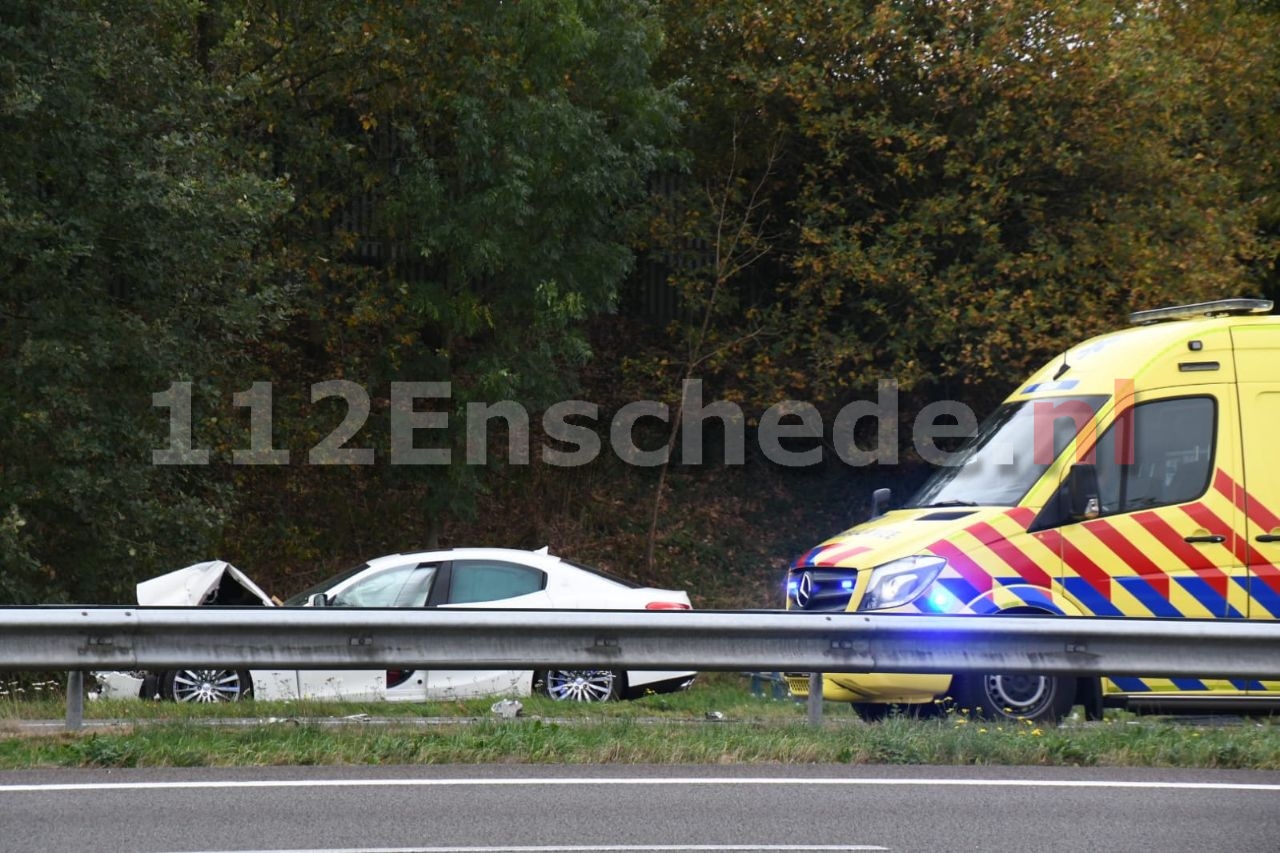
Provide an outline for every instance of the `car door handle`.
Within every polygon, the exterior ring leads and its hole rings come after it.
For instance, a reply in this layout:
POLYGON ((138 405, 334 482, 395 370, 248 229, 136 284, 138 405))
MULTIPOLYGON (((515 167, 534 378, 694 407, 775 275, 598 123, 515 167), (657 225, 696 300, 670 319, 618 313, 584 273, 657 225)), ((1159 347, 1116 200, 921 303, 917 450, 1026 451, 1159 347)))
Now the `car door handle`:
POLYGON ((1265 543, 1276 542, 1280 542, 1280 535, 1274 534, 1261 534, 1255 537, 1255 541, 1265 543))
POLYGON ((1188 536, 1183 539, 1188 543, 1200 543, 1219 544, 1226 541, 1226 537, 1222 535, 1206 535, 1202 536, 1188 536))

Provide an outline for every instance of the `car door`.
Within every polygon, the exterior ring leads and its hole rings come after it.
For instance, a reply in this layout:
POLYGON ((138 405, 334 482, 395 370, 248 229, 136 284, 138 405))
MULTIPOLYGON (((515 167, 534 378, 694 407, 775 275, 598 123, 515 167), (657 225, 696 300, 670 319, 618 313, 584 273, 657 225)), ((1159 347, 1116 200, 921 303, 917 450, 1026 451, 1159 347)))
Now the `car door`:
MULTIPOLYGON (((1244 442, 1243 465, 1243 482, 1231 482, 1237 501, 1243 512, 1249 567, 1249 593, 1248 614, 1249 619, 1270 620, 1280 619, 1280 475, 1280 452, 1272 431, 1280 420, 1280 382, 1242 382, 1240 386, 1242 433, 1244 442)), ((1250 692, 1280 698, 1280 681, 1252 682, 1250 692)))
MULTIPOLYGON (((1223 483, 1223 472, 1237 469, 1238 429, 1233 384, 1207 384, 1188 389, 1169 389, 1137 395, 1133 406, 1114 420, 1098 442, 1094 453, 1099 495, 1098 517, 1064 526, 1059 530, 1064 589, 1090 613, 1101 616, 1209 618, 1242 617, 1247 611, 1247 575, 1243 543, 1237 532, 1237 509, 1223 483)), ((1238 691, 1244 686, 1224 680, 1116 678, 1112 683, 1122 692, 1149 695, 1238 691)))
MULTIPOLYGON (((438 584, 433 597, 433 605, 441 607, 464 607, 546 609, 552 606, 546 589, 547 579, 546 573, 534 567, 496 559, 465 559, 452 561, 438 584)), ((466 670, 438 669, 427 673, 426 693, 428 699, 445 699, 501 695, 525 695, 530 692, 532 672, 525 670, 466 670)))
MULTIPOLYGON (((346 580, 327 595, 329 607, 422 607, 427 603, 439 570, 438 564, 413 562, 369 570, 346 580)), ((387 698, 387 670, 302 670, 297 673, 298 695, 304 698, 339 700, 373 700, 387 698)), ((414 673, 399 686, 396 698, 409 699, 425 696, 425 680, 421 673, 414 673), (417 697, 412 695, 415 682, 419 688, 417 697)))

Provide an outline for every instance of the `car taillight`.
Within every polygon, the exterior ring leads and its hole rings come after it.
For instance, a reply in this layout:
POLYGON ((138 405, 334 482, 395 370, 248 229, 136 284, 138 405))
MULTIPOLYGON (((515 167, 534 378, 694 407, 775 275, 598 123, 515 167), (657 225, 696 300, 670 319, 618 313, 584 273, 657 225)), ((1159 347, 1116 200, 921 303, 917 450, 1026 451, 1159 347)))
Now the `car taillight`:
POLYGON ((398 686, 408 680, 414 674, 413 670, 390 669, 386 671, 386 688, 392 688, 398 686))
POLYGON ((648 610, 691 610, 691 606, 687 604, 679 602, 670 602, 659 601, 646 604, 645 609, 648 610))

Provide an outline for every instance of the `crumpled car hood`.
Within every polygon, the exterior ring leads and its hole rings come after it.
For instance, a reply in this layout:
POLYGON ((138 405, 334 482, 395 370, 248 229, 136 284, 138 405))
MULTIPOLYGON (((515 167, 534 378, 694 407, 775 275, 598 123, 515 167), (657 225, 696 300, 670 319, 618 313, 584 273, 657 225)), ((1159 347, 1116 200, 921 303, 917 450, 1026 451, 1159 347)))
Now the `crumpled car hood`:
POLYGON ((147 606, 254 605, 277 606, 278 602, 268 595, 243 573, 226 561, 214 560, 192 565, 139 583, 136 588, 137 604, 147 606))

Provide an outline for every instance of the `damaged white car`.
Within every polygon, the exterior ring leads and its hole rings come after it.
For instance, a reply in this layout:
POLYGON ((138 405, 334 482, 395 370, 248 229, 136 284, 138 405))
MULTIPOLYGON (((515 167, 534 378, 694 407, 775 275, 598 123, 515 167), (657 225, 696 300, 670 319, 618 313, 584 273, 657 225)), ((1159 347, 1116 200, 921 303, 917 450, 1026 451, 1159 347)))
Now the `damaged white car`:
MULTIPOLYGON (((466 548, 378 557, 281 602, 269 596, 240 571, 222 560, 199 563, 137 585, 138 604, 146 606, 228 605, 232 606, 429 607, 472 606, 516 608, 689 610, 692 606, 686 592, 643 587, 549 554, 546 549, 531 551, 491 548, 466 548)), ((493 696, 522 696, 537 691, 558 700, 596 702, 681 690, 692 682, 695 672, 591 670, 405 670, 269 670, 189 669, 152 673, 99 672, 95 674, 101 697, 147 697, 189 702, 226 702, 251 696, 265 700, 311 699, 416 701, 493 696)))

